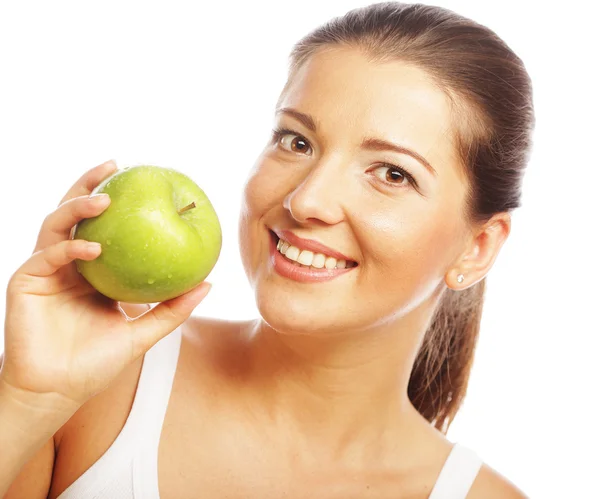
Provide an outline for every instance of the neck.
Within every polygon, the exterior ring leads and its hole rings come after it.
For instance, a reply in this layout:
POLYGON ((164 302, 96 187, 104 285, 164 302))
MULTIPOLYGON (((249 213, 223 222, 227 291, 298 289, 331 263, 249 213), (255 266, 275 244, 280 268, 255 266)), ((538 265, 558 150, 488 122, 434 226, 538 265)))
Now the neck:
POLYGON ((260 319, 254 323, 250 336, 249 361, 251 377, 258 390, 258 398, 273 428, 283 427, 286 434, 300 434, 303 441, 311 441, 335 453, 346 451, 350 446, 393 434, 396 440, 402 432, 414 428, 415 418, 421 419, 408 398, 407 391, 411 370, 422 336, 418 330, 402 331, 395 327, 325 337, 316 335, 290 335, 278 332, 260 319))

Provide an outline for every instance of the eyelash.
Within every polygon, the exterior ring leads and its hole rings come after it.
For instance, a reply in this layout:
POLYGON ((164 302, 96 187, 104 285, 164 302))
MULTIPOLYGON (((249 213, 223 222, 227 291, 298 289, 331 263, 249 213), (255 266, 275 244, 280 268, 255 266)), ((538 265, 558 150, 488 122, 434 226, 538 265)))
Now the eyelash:
MULTIPOLYGON (((282 127, 277 127, 272 130, 271 144, 279 143, 282 137, 289 134, 294 135, 300 138, 309 145, 311 149, 310 142, 300 134, 290 129, 282 127)), ((386 163, 382 163, 377 167, 386 167, 403 175, 413 187, 418 188, 418 185, 413 176, 404 169, 396 165, 386 163)), ((398 184, 390 182, 385 182, 386 184, 395 188, 402 187, 403 184, 398 184)))

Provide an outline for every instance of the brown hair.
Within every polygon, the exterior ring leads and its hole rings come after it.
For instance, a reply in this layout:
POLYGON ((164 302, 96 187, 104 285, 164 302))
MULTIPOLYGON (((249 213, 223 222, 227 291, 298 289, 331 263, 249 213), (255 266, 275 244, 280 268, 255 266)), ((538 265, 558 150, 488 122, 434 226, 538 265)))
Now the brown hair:
MULTIPOLYGON (((395 2, 383 2, 351 10, 343 16, 334 18, 311 32, 295 44, 291 52, 287 83, 281 93, 280 101, 297 71, 317 50, 339 47, 347 47, 360 50, 373 62, 400 61, 415 65, 426 72, 438 88, 445 93, 453 111, 452 134, 460 162, 469 184, 464 211, 465 218, 475 223, 486 222, 496 213, 510 211, 520 206, 522 177, 530 156, 535 119, 533 109, 531 81, 522 61, 492 30, 450 10, 436 6, 395 2)), ((415 408, 440 431, 446 433, 465 396, 480 328, 486 278, 462 291, 445 289, 426 332, 412 370, 407 394, 415 408)))

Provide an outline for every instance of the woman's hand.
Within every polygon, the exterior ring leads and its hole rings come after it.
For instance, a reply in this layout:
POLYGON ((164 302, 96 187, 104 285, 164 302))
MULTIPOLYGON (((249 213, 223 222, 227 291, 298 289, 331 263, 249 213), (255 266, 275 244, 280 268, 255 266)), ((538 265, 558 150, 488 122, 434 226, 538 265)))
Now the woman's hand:
POLYGON ((100 215, 110 205, 110 200, 102 196, 89 197, 92 190, 105 178, 116 171, 116 163, 109 161, 88 171, 69 190, 56 210, 48 215, 43 222, 33 254, 12 276, 7 287, 4 360, 0 374, 0 383, 11 392, 21 394, 29 398, 42 395, 46 405, 49 398, 62 407, 66 402, 76 408, 108 385, 123 369, 187 319, 195 307, 208 293, 210 285, 204 282, 186 294, 161 303, 134 319, 128 317, 117 302, 99 294, 77 271, 74 259, 93 260, 100 255, 102 249, 83 240, 71 240, 72 229, 80 220, 100 215))

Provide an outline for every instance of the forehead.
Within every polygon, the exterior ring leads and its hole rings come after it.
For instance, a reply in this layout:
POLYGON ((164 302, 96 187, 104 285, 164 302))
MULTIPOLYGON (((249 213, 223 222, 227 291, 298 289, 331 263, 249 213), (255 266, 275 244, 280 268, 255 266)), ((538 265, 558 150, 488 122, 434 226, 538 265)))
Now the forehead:
POLYGON ((415 66, 401 61, 371 62, 356 49, 336 48, 316 52, 293 76, 288 88, 281 100, 280 107, 291 107, 313 116, 319 132, 332 136, 336 133, 359 140, 366 136, 390 140, 412 148, 427 158, 435 167, 455 154, 451 138, 451 107, 445 94, 435 86, 424 71, 415 66))

